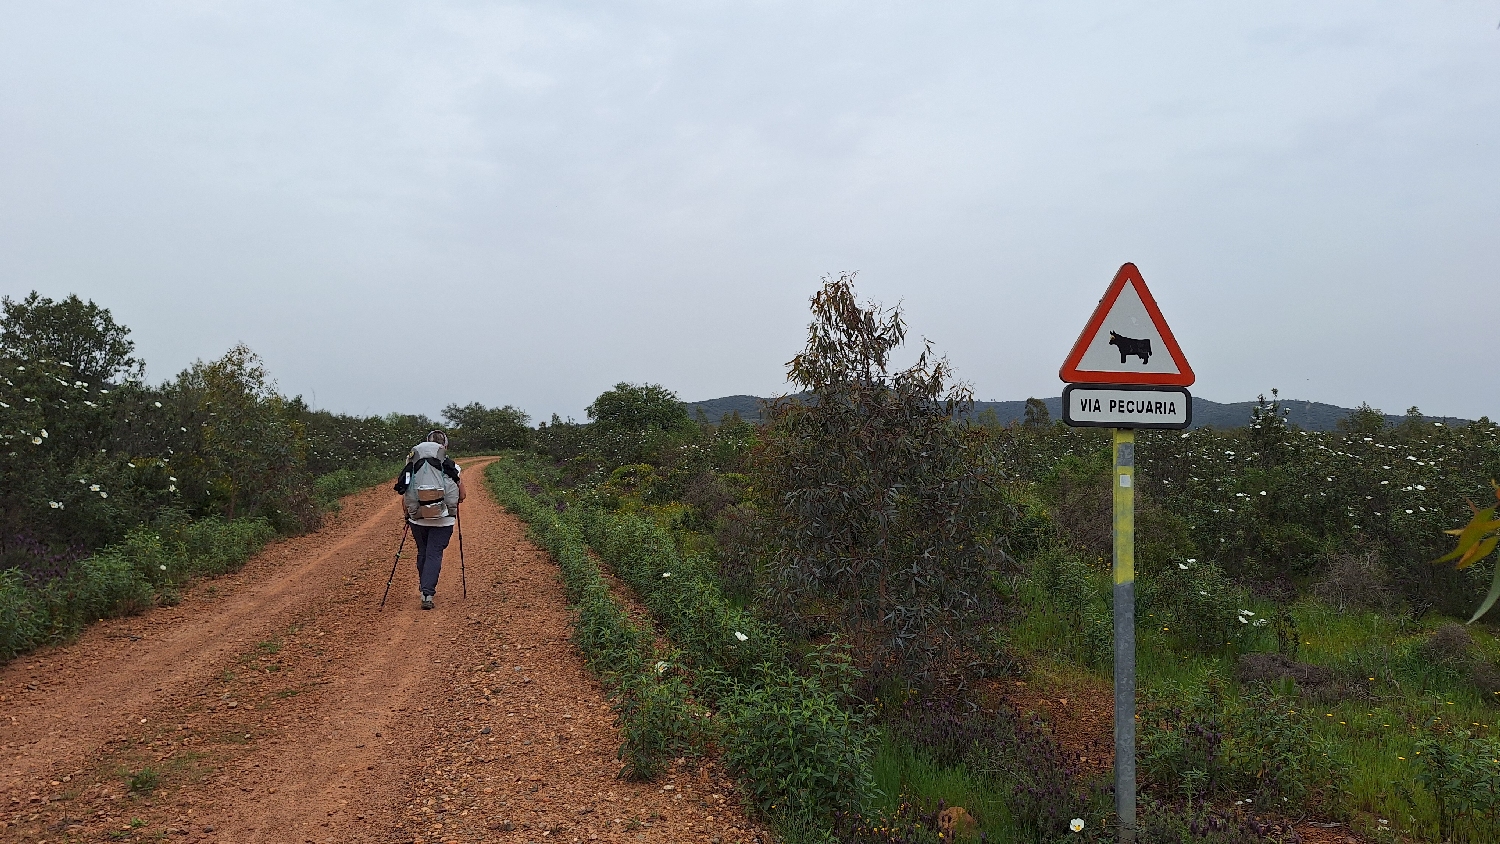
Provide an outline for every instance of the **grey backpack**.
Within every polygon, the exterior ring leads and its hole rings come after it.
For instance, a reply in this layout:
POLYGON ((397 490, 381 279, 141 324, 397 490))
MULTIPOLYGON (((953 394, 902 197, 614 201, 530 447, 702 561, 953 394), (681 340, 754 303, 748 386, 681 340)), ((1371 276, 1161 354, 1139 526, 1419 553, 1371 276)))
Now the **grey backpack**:
POLYGON ((455 515, 458 502, 458 485, 456 479, 443 470, 445 463, 449 463, 445 446, 432 442, 424 442, 417 445, 409 455, 407 467, 402 479, 405 483, 404 502, 408 517, 414 519, 440 519, 455 515))

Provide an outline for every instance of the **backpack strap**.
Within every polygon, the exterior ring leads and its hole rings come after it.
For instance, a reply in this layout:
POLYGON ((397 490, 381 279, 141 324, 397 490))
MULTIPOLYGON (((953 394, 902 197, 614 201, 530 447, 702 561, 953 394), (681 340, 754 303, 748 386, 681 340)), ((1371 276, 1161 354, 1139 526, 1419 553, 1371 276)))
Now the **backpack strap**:
POLYGON ((408 465, 408 476, 413 474, 425 465, 429 465, 437 469, 456 483, 459 481, 459 469, 456 463, 451 459, 445 459, 441 461, 432 457, 424 457, 408 465))

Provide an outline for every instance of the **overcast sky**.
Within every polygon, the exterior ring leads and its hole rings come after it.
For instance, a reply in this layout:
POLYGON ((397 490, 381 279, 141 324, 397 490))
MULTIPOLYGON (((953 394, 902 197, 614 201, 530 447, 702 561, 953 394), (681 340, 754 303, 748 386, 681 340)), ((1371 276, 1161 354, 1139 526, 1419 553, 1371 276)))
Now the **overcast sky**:
POLYGON ((865 296, 905 307, 913 334, 930 338, 985 400, 1058 395, 1060 363, 1121 262, 1137 263, 1198 376, 1195 395, 1238 401, 1277 387, 1288 397, 1451 415, 1500 417, 1495 365, 1500 330, 1500 2, 710 3, 35 2, 0 0, 0 294, 92 297, 128 326, 156 381, 244 341, 262 356, 284 392, 343 413, 436 412, 446 403, 476 401, 574 417, 618 380, 663 383, 688 401, 736 393, 776 394, 806 334, 807 301, 824 273, 856 269, 865 296))

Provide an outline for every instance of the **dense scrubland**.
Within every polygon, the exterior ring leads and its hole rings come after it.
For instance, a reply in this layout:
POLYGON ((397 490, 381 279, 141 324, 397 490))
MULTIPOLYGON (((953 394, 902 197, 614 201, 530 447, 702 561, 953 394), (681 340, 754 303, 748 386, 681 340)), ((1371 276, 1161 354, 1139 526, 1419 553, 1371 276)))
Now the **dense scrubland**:
MULTIPOLYGON (((301 398, 281 396, 256 354, 239 344, 214 361, 198 362, 163 384, 147 384, 127 328, 116 323, 108 310, 73 296, 57 302, 33 294, 22 300, 4 299, 0 338, 0 661, 44 643, 63 641, 94 620, 173 601, 187 579, 233 570, 273 537, 312 530, 340 496, 394 476, 406 451, 438 423, 424 416, 395 414, 363 418, 311 409, 301 398)), ((472 451, 519 445, 528 433, 525 415, 511 408, 489 409, 478 405, 448 407, 446 417, 472 451)))
MULTIPOLYGON (((1107 707, 1112 637, 1110 606, 1110 447, 1107 433, 1059 426, 1036 401, 1023 425, 956 424, 971 397, 930 350, 905 370, 888 363, 907 331, 899 313, 859 304, 846 277, 829 280, 814 302, 808 344, 788 370, 804 400, 772 402, 765 424, 694 418, 661 386, 621 384, 596 399, 585 423, 554 419, 537 427, 530 447, 491 468, 493 484, 578 580, 579 641, 614 690, 632 773, 649 777, 654 760, 717 749, 791 840, 930 841, 971 817, 990 840, 1113 840, 1107 715, 1101 741, 1086 742, 1025 705, 1038 692, 1107 707), (612 595, 601 569, 624 580, 651 611, 661 637, 636 627, 612 595)), ((1295 840, 1294 821, 1339 822, 1370 840, 1484 841, 1500 838, 1499 749, 1492 720, 1500 704, 1500 645, 1487 625, 1463 626, 1489 583, 1493 560, 1460 571, 1432 562, 1454 546, 1444 531, 1463 524, 1500 472, 1500 432, 1487 419, 1459 427, 1362 408, 1329 433, 1289 426, 1273 391, 1237 429, 1139 434, 1138 564, 1140 593, 1142 840, 1153 841, 1295 840)))
MULTIPOLYGON (((850 275, 827 279, 815 299, 807 344, 788 366, 798 398, 771 402, 764 421, 692 419, 676 396, 656 384, 619 384, 592 402, 585 422, 554 418, 531 429, 520 410, 470 405, 445 410, 461 450, 507 449, 486 475, 493 491, 557 560, 577 612, 574 640, 609 692, 622 734, 623 776, 651 779, 676 759, 715 756, 733 770, 749 798, 788 841, 1113 841, 1109 735, 1111 458, 1107 433, 1062 427, 1035 401, 1021 424, 987 424, 948 362, 926 348, 912 367, 891 365, 908 332, 900 313, 858 302, 850 275), (1079 726, 1039 699, 1063 700, 1100 717, 1079 726)), ((1500 431, 1486 419, 1459 427, 1362 408, 1329 433, 1289 425, 1274 390, 1239 428, 1139 434, 1137 543, 1143 842, 1296 840, 1295 822, 1342 823, 1369 841, 1500 841, 1500 643, 1487 623, 1465 625, 1494 573, 1492 557, 1462 570, 1435 564, 1500 473, 1500 431)), ((0 642, 9 654, 70 635, 89 619, 170 600, 181 579, 233 567, 269 536, 310 529, 336 493, 381 479, 434 421, 421 417, 354 418, 314 410, 278 394, 252 353, 241 347, 155 387, 142 383, 122 330, 90 302, 7 301, 0 355, 5 516, 0 584, 0 642), (72 354, 60 338, 83 334, 98 356, 72 354), (73 328, 51 334, 33 328, 36 313, 73 328)))

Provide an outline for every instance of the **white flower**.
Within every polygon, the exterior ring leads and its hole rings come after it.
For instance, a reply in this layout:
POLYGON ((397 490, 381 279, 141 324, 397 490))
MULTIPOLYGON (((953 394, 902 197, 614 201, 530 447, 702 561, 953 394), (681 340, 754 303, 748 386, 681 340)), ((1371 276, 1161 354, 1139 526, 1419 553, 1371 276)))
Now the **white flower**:
POLYGON ((1418 485, 1415 485, 1415 489, 1421 491, 1425 491, 1425 486, 1420 484, 1416 484, 1418 485))
POLYGON ((178 479, 175 477, 169 476, 169 481, 173 482, 175 483, 178 479))
POLYGON ((161 564, 159 567, 160 570, 165 571, 167 570, 167 566, 165 564, 161 564))
POLYGON ((741 642, 747 641, 749 637, 745 634, 739 631, 734 631, 734 635, 737 640, 741 642))
POLYGON ((1071 831, 1076 833, 1082 831, 1085 826, 1083 819, 1079 818, 1073 818, 1070 822, 1069 826, 1071 831))
POLYGON ((1188 570, 1189 566, 1183 563, 1179 563, 1177 567, 1181 570, 1188 570))
POLYGON ((35 436, 31 438, 31 442, 35 445, 40 445, 44 441, 39 437, 35 437, 35 436))
POLYGON ((108 498, 108 493, 104 491, 100 490, 99 494, 101 498, 108 498))
POLYGON ((1194 558, 1186 558, 1186 562, 1192 564, 1190 563, 1195 563, 1198 561, 1194 558))
POLYGON ((1240 615, 1242 616, 1238 616, 1238 620, 1243 624, 1249 624, 1249 622, 1244 615, 1240 615))
POLYGON ((63 509, 64 505, 60 502, 56 501, 49 501, 49 506, 53 509, 63 509))
POLYGON ((97 484, 93 484, 89 486, 90 491, 96 492, 100 492, 100 486, 97 484))
POLYGON ((665 572, 662 574, 662 578, 668 578, 672 575, 671 574, 670 572, 665 572))
POLYGON ((1199 591, 1200 596, 1205 596, 1205 597, 1209 594, 1205 591, 1199 591))
POLYGON ((1242 609, 1238 611, 1240 615, 1245 616, 1254 617, 1255 613, 1246 609, 1242 609))
POLYGON ((158 401, 153 403, 156 408, 161 408, 162 404, 158 401))
POLYGON ((659 674, 664 673, 670 665, 665 661, 659 661, 655 663, 655 671, 659 674))
POLYGON ((136 465, 132 462, 128 462, 127 465, 130 468, 136 468, 136 465))
POLYGON ((173 492, 177 491, 177 488, 174 483, 173 485, 169 485, 169 490, 167 491, 173 492))
POLYGON ((1265 496, 1267 495, 1267 491, 1264 491, 1264 490, 1259 493, 1261 496, 1265 496))
POLYGON ((8 409, 11 407, 8 403, 0 402, 0 408, 4 408, 8 409))

